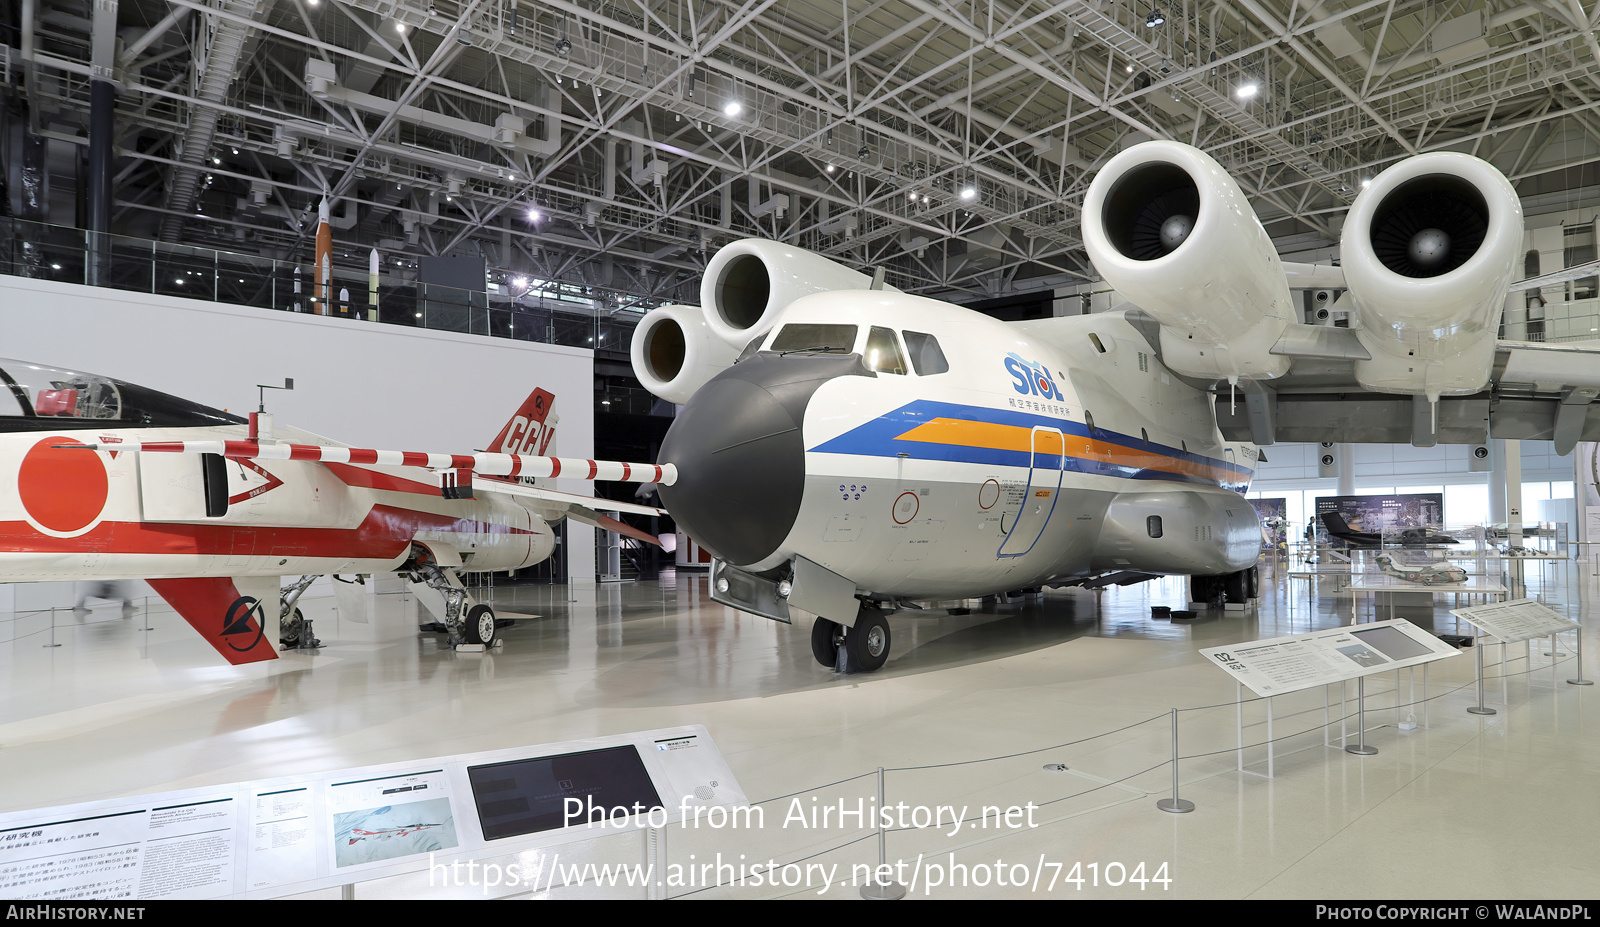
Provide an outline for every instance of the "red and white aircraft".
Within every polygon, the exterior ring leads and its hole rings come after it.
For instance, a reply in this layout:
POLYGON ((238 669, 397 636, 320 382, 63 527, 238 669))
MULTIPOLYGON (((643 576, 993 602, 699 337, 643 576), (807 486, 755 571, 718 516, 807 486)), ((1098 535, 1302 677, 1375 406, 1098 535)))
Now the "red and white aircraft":
POLYGON ((495 634, 495 613, 464 590, 457 573, 516 569, 536 564, 553 553, 552 523, 565 517, 655 543, 656 539, 597 510, 659 515, 654 508, 559 492, 546 485, 555 476, 672 484, 677 475, 671 467, 546 456, 556 424, 550 392, 535 389, 490 444, 493 452, 459 455, 350 448, 297 429, 277 427, 264 412, 244 418, 109 377, 0 359, 0 582, 143 578, 232 664, 275 659, 280 612, 291 618, 299 594, 318 574, 404 573, 450 633, 451 643, 491 644, 495 634), (299 574, 303 580, 280 591, 281 577, 299 574))

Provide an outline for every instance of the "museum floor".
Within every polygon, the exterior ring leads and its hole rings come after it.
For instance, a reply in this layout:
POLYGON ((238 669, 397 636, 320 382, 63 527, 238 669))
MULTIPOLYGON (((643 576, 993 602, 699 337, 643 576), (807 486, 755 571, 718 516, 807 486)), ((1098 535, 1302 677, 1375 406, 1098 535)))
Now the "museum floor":
MULTIPOLYGON (((1397 713, 1394 697, 1423 699, 1423 675, 1378 674, 1368 681, 1367 741, 1380 751, 1364 758, 1338 750, 1340 701, 1332 694, 1332 746, 1325 746, 1323 689, 1275 700, 1272 779, 1263 747, 1248 750, 1238 771, 1236 685, 1196 649, 1348 623, 1350 599, 1296 580, 1292 600, 1273 571, 1257 613, 1216 615, 1186 623, 1151 619, 1150 605, 1182 606, 1184 585, 1175 579, 1103 592, 1064 590, 1006 605, 973 605, 972 614, 892 617, 893 655, 879 674, 841 677, 813 663, 808 630, 735 614, 709 601, 703 573, 603 586, 499 586, 493 598, 502 616, 526 615, 491 654, 453 654, 414 630, 414 599, 380 595, 376 622, 360 629, 321 618, 322 651, 249 667, 230 668, 168 609, 123 618, 114 604, 79 619, 57 612, 52 649, 37 617, 0 615, 9 629, 1 646, 0 811, 695 723, 706 725, 750 798, 767 801, 765 829, 672 834, 668 859, 839 862, 840 883, 852 864, 876 860, 877 843, 866 829, 779 827, 797 796, 806 808, 873 794, 883 765, 889 805, 969 807, 1038 804, 1033 827, 904 830, 887 835, 889 859, 924 860, 912 897, 1569 898, 1600 897, 1600 688, 1568 686, 1575 664, 1550 665, 1545 646, 1510 646, 1506 692, 1490 684, 1491 717, 1474 716, 1473 651, 1432 666, 1426 700, 1397 713), (1198 808, 1180 816, 1155 807, 1172 786, 1170 709, 1181 710, 1181 794, 1198 808), (956 884, 927 888, 934 860, 956 884)), ((1585 633, 1585 677, 1600 675, 1596 578, 1576 569, 1585 633)), ((671 894, 745 897, 819 894, 811 888, 729 887, 671 894)), ((1247 742, 1266 739, 1264 703, 1244 707, 1247 742)), ((402 885, 367 885, 356 896, 413 894, 402 885)), ((855 889, 836 883, 824 897, 856 897, 855 889)), ((1441 596, 1438 630, 1453 629, 1441 596)))

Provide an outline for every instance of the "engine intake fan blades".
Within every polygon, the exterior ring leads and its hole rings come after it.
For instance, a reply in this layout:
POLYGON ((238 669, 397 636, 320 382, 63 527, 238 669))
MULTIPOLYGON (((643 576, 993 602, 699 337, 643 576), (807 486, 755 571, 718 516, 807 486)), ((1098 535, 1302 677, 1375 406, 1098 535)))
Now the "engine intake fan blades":
POLYGON ((1399 186, 1383 200, 1375 212, 1371 228, 1371 243, 1374 254, 1387 269, 1408 278, 1430 278, 1449 273, 1462 265, 1476 253, 1483 242, 1488 228, 1488 209, 1484 198, 1475 185, 1459 177, 1445 174, 1432 174, 1418 177, 1399 186))
POLYGON ((1110 241, 1127 258, 1143 261, 1156 260, 1173 252, 1184 243, 1198 222, 1200 205, 1199 191, 1190 175, 1178 165, 1162 162, 1154 162, 1132 169, 1118 181, 1106 199, 1103 214, 1103 223, 1110 241))

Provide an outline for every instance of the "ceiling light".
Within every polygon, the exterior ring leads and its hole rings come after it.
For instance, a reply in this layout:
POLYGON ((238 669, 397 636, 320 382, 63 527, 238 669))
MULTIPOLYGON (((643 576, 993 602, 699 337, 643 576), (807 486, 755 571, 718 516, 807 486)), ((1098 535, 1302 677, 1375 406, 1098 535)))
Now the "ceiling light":
POLYGON ((835 172, 835 166, 832 164, 828 164, 826 167, 826 172, 831 174, 835 172))
POLYGON ((918 198, 918 194, 914 191, 908 191, 908 197, 911 201, 915 202, 918 198))
POLYGON ((1249 99, 1254 97, 1259 90, 1259 84, 1252 80, 1240 85, 1235 94, 1241 99, 1249 99))
POLYGON ((724 107, 723 111, 726 116, 733 117, 737 117, 742 111, 742 106, 737 100, 728 102, 724 107))
POLYGON ((567 38, 563 37, 558 39, 554 46, 557 53, 563 56, 567 56, 571 50, 571 43, 567 38))
POLYGON ((961 199, 966 200, 971 200, 975 197, 977 192, 975 188, 971 186, 968 186, 961 189, 960 194, 961 199))
POLYGON ((395 27, 395 31, 398 33, 403 34, 406 28, 404 22, 396 22, 395 27))
POLYGON ((1148 15, 1145 22, 1147 27, 1154 28, 1163 25, 1166 21, 1164 16, 1158 9, 1152 9, 1148 15))
POLYGON ((62 269, 62 265, 58 263, 53 263, 51 266, 53 270, 58 270, 62 269))
POLYGON ((1134 64, 1130 63, 1125 66, 1125 73, 1132 73, 1134 70, 1134 64))
POLYGON ((921 198, 923 203, 926 204, 931 200, 928 194, 923 194, 921 198))
POLYGON ((1364 188, 1370 187, 1371 179, 1363 179, 1361 182, 1361 186, 1364 188))
POLYGON ((529 209, 527 215, 528 220, 534 222, 540 221, 542 218, 542 213, 535 207, 529 209))

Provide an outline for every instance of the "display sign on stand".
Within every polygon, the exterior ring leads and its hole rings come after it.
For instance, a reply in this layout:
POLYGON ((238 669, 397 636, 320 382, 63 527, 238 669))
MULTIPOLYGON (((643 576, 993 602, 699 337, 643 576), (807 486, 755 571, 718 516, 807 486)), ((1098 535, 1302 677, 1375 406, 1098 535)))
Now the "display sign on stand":
POLYGON ((1203 649, 1199 652, 1258 695, 1273 696, 1348 681, 1376 672, 1406 668, 1457 655, 1457 649, 1403 619, 1398 619, 1224 646, 1203 649))
MULTIPOLYGON (((0 815, 0 896, 17 900, 274 898, 427 871, 469 872, 453 865, 616 834, 656 830, 712 807, 741 808, 748 801, 704 726, 695 725, 629 734, 102 801, 0 815)), ((561 887, 555 873, 527 873, 522 891, 561 887)))

